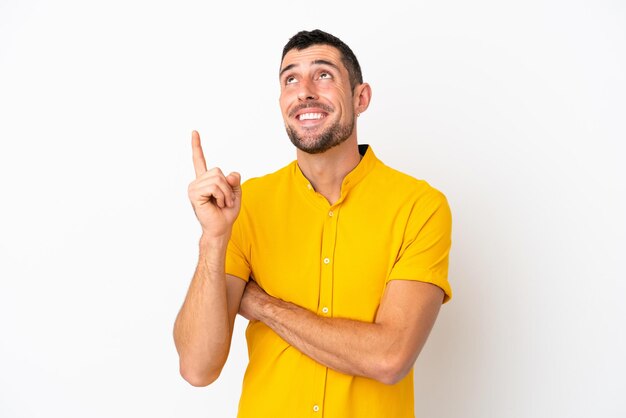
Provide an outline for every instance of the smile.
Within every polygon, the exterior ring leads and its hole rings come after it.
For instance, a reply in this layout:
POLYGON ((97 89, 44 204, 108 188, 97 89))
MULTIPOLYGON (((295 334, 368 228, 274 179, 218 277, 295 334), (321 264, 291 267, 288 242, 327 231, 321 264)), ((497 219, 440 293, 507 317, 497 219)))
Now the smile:
POLYGON ((326 117, 326 114, 320 113, 304 113, 297 116, 297 119, 301 121, 308 120, 318 120, 322 119, 326 117))

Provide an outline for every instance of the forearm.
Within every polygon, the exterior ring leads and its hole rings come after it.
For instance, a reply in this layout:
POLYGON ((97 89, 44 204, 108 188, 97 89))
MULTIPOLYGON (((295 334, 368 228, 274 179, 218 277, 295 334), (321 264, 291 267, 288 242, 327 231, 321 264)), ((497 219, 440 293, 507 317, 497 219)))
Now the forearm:
POLYGON ((345 374, 368 377, 389 384, 396 383, 409 372, 428 337, 440 309, 444 294, 442 289, 430 283, 402 280, 392 280, 387 285, 373 323, 339 318, 326 318, 293 304, 268 295, 253 281, 248 282, 239 307, 239 313, 248 319, 263 322, 290 344, 319 363, 345 374))
POLYGON ((229 314, 226 283, 224 266, 226 249, 228 242, 228 238, 208 239, 203 236, 200 241, 199 260, 185 300, 176 320, 174 330, 174 337, 176 346, 180 359, 181 374, 194 385, 205 385, 216 379, 227 358, 230 345, 233 324, 229 314))
POLYGON ((339 318, 324 318, 296 305, 272 298, 267 300, 260 314, 260 320, 271 328, 286 341, 314 360, 330 368, 349 375, 369 377, 385 383, 394 383, 406 374, 414 362, 414 357, 409 362, 401 360, 405 356, 403 343, 398 329, 376 323, 369 323, 339 318))

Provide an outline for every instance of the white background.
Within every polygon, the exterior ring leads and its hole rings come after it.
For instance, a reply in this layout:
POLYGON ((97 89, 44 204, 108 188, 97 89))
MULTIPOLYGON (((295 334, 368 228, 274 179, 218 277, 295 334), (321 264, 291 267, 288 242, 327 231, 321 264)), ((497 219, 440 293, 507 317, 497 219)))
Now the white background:
POLYGON ((626 231, 624 148, 626 105, 626 7, 622 1, 495 1, 381 2, 370 8, 363 2, 309 2, 273 1, 211 5, 207 2, 55 1, 0 1, 0 417, 235 417, 245 359, 244 320, 238 319, 231 355, 219 381, 208 388, 192 388, 179 377, 171 329, 195 266, 199 230, 185 193, 192 176, 190 130, 201 131, 209 164, 240 171, 246 179, 275 170, 296 157, 283 129, 278 104, 277 73, 283 44, 298 30, 320 28, 339 36, 353 48, 373 89, 372 107, 359 118, 359 141, 371 144, 383 162, 429 182, 448 196, 455 217, 450 277, 454 291, 416 365, 416 417, 618 417, 623 415, 626 365, 624 262, 626 231))

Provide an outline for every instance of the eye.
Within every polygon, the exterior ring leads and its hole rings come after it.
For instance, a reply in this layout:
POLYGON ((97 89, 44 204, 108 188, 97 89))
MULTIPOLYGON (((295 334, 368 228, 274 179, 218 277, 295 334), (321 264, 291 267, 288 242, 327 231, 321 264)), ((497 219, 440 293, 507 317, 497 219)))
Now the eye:
POLYGON ((330 73, 326 72, 321 72, 319 76, 320 79, 331 79, 332 77, 332 75, 330 73))
POLYGON ((285 83, 286 85, 296 83, 297 81, 297 79, 293 76, 289 76, 285 79, 285 83))

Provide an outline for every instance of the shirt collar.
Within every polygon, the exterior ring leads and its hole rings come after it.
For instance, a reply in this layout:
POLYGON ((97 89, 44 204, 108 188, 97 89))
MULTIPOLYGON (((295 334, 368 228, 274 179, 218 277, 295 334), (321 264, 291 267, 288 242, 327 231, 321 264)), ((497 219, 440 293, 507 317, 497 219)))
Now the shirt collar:
MULTIPOLYGON (((353 188, 370 173, 378 161, 379 161, 373 152, 372 147, 367 144, 359 144, 358 146, 360 155, 362 156, 361 160, 353 170, 347 174, 343 180, 340 199, 336 203, 336 204, 340 203, 353 188)), ((301 185, 305 189, 312 191, 312 186, 307 178, 303 174, 296 161, 294 161, 294 173, 297 183, 301 185)))
POLYGON ((357 166, 353 170, 347 174, 342 183, 341 199, 364 178, 365 178, 374 167, 378 160, 369 144, 359 144, 359 152, 363 157, 357 166))

